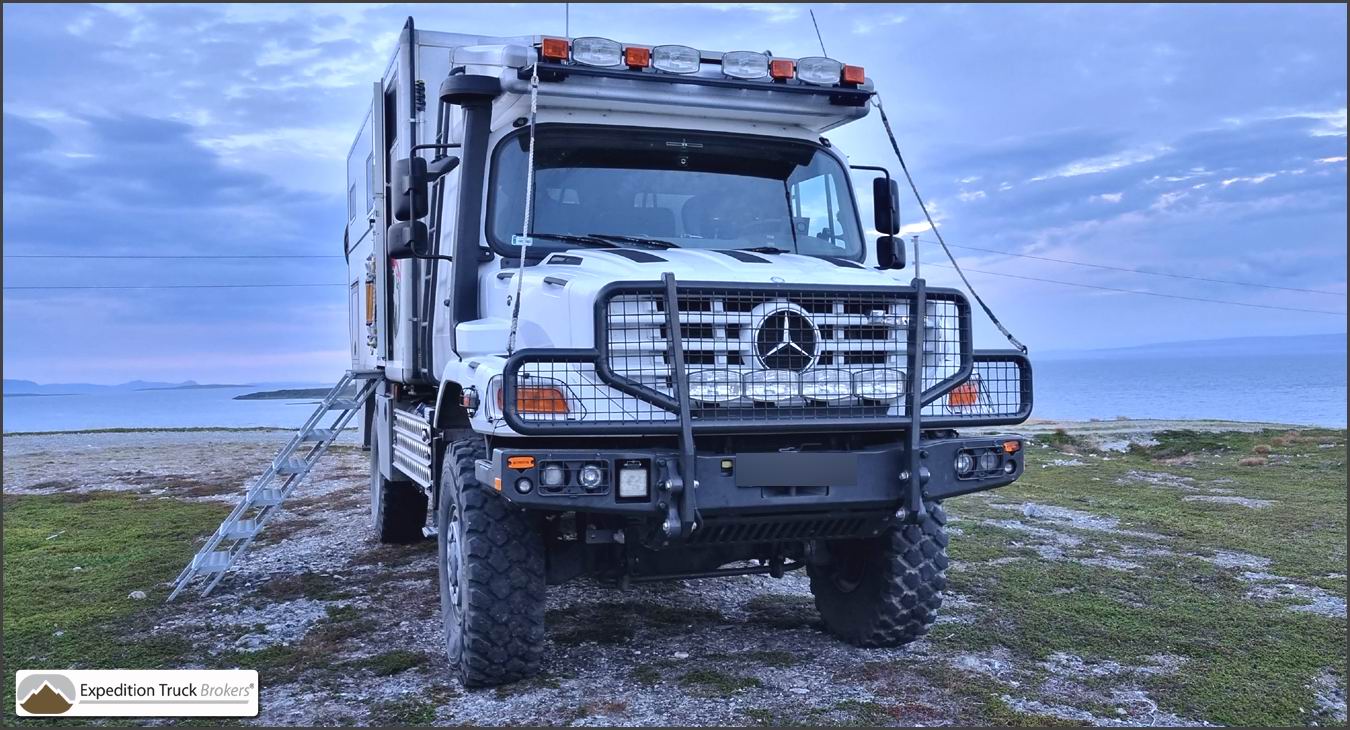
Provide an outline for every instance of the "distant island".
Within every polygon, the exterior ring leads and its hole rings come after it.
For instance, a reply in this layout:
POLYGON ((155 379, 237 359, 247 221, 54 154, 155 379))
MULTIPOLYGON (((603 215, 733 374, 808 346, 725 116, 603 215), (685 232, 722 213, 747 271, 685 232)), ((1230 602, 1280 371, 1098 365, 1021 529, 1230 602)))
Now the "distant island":
POLYGON ((234 396, 233 400, 254 400, 287 399, 321 398, 328 394, 330 388, 298 388, 296 389, 284 389, 268 391, 262 391, 234 396))
POLYGON ((250 384, 201 384, 191 382, 183 384, 164 386, 147 387, 137 388, 134 390, 141 391, 177 390, 200 389, 213 389, 250 387, 250 384))

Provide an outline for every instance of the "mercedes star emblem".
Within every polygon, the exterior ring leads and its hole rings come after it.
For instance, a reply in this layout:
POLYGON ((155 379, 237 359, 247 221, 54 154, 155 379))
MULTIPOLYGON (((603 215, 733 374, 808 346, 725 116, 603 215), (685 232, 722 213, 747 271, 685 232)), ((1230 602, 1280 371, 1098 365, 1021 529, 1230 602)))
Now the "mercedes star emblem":
POLYGON ((779 309, 765 316, 759 325, 756 337, 756 353, 762 365, 767 369, 801 371, 806 370, 814 364, 818 356, 819 331, 810 319, 796 309, 779 309))

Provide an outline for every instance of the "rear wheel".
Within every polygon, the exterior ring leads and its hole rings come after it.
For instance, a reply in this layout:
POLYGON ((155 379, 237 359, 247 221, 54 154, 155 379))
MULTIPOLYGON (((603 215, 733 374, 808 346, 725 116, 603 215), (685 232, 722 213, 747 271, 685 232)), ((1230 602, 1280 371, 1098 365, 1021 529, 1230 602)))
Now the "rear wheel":
POLYGON ((894 526, 878 537, 829 543, 829 559, 824 565, 808 565, 811 589, 826 628, 840 638, 854 645, 869 647, 892 647, 904 645, 924 635, 936 619, 945 585, 947 535, 945 531, 946 515, 939 504, 927 504, 928 516, 921 524, 905 524, 894 526))
POLYGON ((424 539, 423 530, 426 524, 428 499, 419 486, 410 481, 397 481, 384 478, 379 467, 381 456, 378 439, 372 439, 370 451, 370 500, 373 526, 378 540, 383 543, 410 543, 424 539))
POLYGON ((536 521, 529 513, 517 509, 475 478, 474 463, 485 454, 480 437, 451 443, 444 458, 437 512, 439 580, 444 632, 449 660, 466 687, 500 685, 538 674, 544 642, 545 561, 543 540, 536 521))

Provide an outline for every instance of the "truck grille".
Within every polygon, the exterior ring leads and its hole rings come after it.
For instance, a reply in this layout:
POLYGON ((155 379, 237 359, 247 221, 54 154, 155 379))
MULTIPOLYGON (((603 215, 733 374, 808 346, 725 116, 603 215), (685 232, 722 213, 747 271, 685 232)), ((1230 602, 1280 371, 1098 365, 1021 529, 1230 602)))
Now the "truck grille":
MULTIPOLYGON (((843 418, 903 415, 910 382, 907 357, 912 295, 890 290, 797 291, 696 288, 682 288, 677 298, 679 323, 694 418, 708 420, 740 420, 824 416, 843 418)), ((667 397, 675 397, 673 359, 665 296, 660 290, 615 294, 606 305, 602 333, 607 364, 615 376, 667 397)), ((925 342, 921 385, 926 389, 960 373, 964 332, 969 330, 962 299, 935 293, 927 302, 923 326, 925 342)))

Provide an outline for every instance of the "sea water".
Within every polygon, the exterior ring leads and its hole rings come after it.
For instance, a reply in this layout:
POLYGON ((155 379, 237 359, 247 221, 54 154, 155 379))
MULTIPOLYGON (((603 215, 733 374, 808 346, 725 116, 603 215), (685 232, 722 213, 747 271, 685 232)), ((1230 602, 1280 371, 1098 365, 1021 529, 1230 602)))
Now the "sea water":
MULTIPOLYGON (((1347 423, 1346 355, 1338 354, 1099 358, 1089 359, 1036 359, 1033 352, 1035 418, 1073 420, 1129 418, 1184 419, 1214 419, 1341 427, 1347 423)), ((298 427, 315 407, 318 399, 234 400, 234 396, 254 392, 262 388, 247 386, 232 388, 118 391, 58 396, 5 396, 3 403, 3 430, 7 432, 124 428, 237 427, 298 427)))

